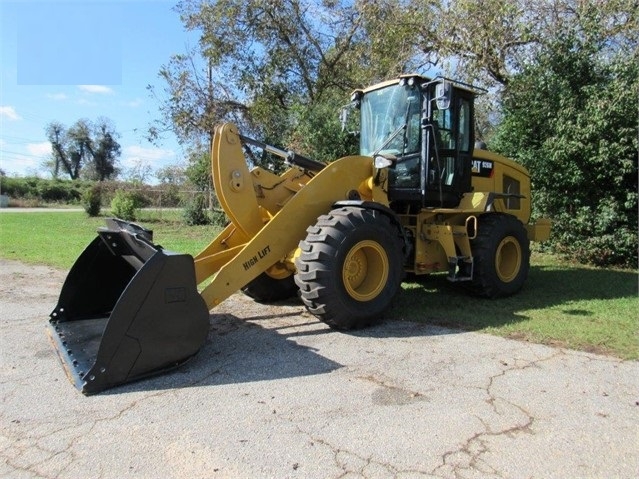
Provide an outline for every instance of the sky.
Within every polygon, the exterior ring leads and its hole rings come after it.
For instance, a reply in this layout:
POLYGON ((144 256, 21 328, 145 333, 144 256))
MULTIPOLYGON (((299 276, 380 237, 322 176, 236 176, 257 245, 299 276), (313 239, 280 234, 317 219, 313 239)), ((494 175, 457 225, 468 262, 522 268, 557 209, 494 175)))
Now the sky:
POLYGON ((150 124, 159 117, 159 101, 148 92, 147 85, 152 84, 160 94, 164 86, 158 75, 161 66, 168 63, 171 55, 184 52, 197 44, 197 34, 185 31, 177 13, 173 9, 176 1, 162 0, 135 1, 123 0, 98 1, 90 0, 18 0, 14 1, 0 0, 0 168, 11 176, 36 175, 47 178, 49 174, 42 164, 51 154, 51 146, 46 137, 45 126, 54 120, 68 127, 83 117, 92 121, 105 116, 114 123, 121 149, 120 166, 124 171, 141 162, 155 170, 164 166, 184 163, 184 152, 170 133, 156 145, 147 142, 145 134, 150 124))

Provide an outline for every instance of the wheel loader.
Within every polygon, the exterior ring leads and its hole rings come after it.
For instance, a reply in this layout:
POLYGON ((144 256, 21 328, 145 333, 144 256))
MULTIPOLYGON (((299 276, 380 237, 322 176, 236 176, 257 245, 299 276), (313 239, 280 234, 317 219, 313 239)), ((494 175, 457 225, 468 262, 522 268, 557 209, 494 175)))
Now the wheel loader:
POLYGON ((230 222, 197 257, 169 251, 154 243, 152 232, 137 224, 111 218, 70 269, 47 329, 71 381, 86 395, 177 367, 200 351, 209 333, 209 311, 239 289, 259 303, 299 296, 309 312, 334 329, 362 328, 381 317, 391 304, 406 274, 417 276, 443 271, 449 280, 466 286, 471 293, 490 298, 512 295, 521 289, 529 272, 529 241, 543 241, 550 235, 550 223, 546 218, 531 222, 531 189, 529 171, 511 160, 476 146, 473 130, 475 87, 441 77, 432 79, 412 73, 354 92, 345 113, 359 112, 360 153, 325 164, 242 135, 230 122, 216 127, 211 148, 212 174, 216 195, 230 222), (259 166, 248 168, 247 155, 255 146, 284 159, 288 169, 279 175, 259 166))

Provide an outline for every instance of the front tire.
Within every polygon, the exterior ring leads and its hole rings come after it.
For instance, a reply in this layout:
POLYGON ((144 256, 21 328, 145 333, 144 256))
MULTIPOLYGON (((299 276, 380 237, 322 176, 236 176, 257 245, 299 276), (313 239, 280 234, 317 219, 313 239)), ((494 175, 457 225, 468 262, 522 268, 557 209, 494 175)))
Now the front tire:
POLYGON ((297 273, 295 279, 302 300, 309 311, 331 327, 345 330, 365 327, 380 317, 390 305, 401 284, 403 273, 403 241, 398 230, 386 215, 376 210, 356 207, 342 207, 320 217, 315 225, 308 228, 306 239, 300 242, 301 255, 296 260, 297 273))
POLYGON ((490 298, 506 297, 516 293, 522 288, 527 278, 529 270, 530 248, 526 230, 523 224, 514 216, 500 213, 484 214, 479 219, 479 224, 476 238, 470 242, 474 260, 474 268, 473 279, 470 285, 472 291, 479 296, 490 298))

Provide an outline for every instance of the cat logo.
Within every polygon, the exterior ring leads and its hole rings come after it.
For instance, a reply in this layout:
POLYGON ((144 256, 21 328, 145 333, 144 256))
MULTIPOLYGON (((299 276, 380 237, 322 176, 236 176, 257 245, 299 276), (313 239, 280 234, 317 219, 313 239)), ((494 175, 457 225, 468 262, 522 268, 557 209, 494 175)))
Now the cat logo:
POLYGON ((488 178, 492 177, 494 164, 493 161, 485 160, 472 160, 472 175, 482 177, 488 178))

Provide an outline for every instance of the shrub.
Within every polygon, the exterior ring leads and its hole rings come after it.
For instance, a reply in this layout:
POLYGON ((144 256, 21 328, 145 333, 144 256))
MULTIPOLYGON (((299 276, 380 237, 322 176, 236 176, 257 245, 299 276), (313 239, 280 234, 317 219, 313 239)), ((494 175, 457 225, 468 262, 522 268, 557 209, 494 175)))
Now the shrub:
POLYGON ((79 193, 70 182, 54 181, 48 181, 42 180, 37 186, 38 195, 44 202, 73 202, 79 200, 79 193))
POLYGON ((25 178, 2 177, 0 181, 1 182, 0 189, 3 195, 4 194, 14 198, 20 198, 33 197, 37 196, 37 189, 27 182, 25 178))
POLYGON ((96 184, 90 188, 85 191, 82 197, 82 203, 83 207, 87 214, 91 217, 95 217, 99 216, 101 207, 102 194, 100 185, 96 184))
POLYGON ((135 220, 137 215, 137 209, 136 200, 133 194, 118 189, 111 203, 111 208, 112 214, 118 218, 129 221, 135 220))
POLYGON ((152 200, 142 191, 136 191, 126 193, 132 198, 134 204, 134 208, 137 209, 148 207, 152 204, 152 200))
POLYGON ((211 223, 217 226, 224 227, 229 223, 228 217, 226 215, 223 210, 219 209, 214 209, 211 213, 211 223))
POLYGON ((185 223, 190 226, 199 225, 210 224, 211 220, 206 209, 206 202, 203 194, 199 194, 189 201, 188 201, 184 209, 183 216, 185 223))

